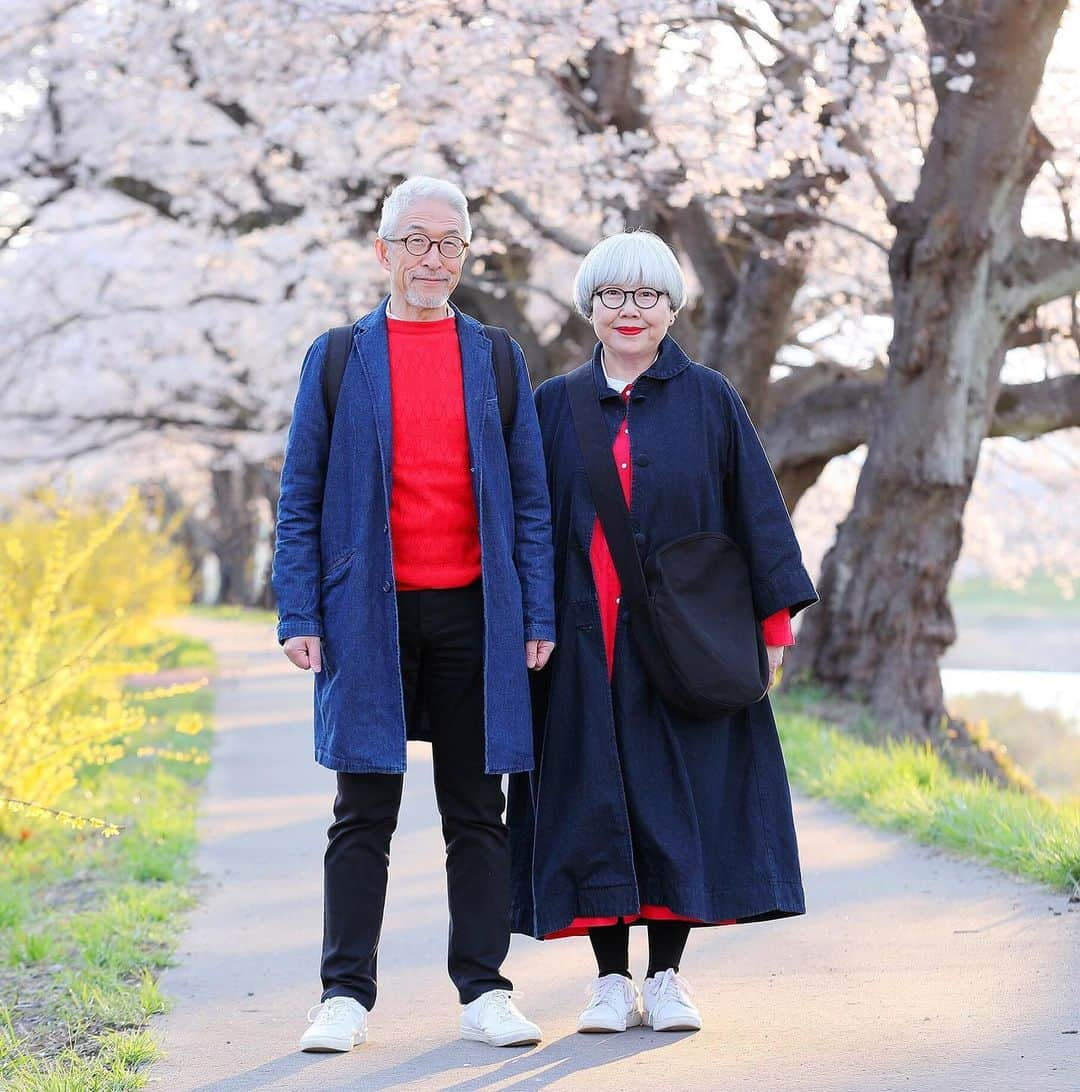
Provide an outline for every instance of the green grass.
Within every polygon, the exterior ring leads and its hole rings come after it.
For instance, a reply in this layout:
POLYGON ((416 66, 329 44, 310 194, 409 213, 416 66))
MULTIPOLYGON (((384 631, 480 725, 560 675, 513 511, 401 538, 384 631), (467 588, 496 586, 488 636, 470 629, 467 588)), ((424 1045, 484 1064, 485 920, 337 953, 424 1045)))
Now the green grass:
POLYGON ((792 781, 809 794, 827 799, 875 826, 906 832, 920 841, 975 858, 1016 875, 1071 892, 1080 884, 1080 799, 1056 804, 1043 796, 958 777, 929 749, 906 742, 871 743, 843 732, 807 711, 811 698, 797 691, 779 696, 775 703, 787 765, 792 781))
MULTIPOLYGON (((167 1006, 157 987, 157 973, 171 962, 182 912, 191 906, 197 796, 207 765, 132 754, 111 766, 84 770, 78 785, 62 807, 119 821, 124 831, 113 839, 29 820, 0 838, 0 1088, 14 1092, 113 1092, 144 1087, 146 1065, 160 1053, 145 1024, 167 1006)), ((194 736, 178 733, 173 726, 184 712, 211 713, 209 690, 146 703, 154 720, 135 744, 207 756, 210 742, 208 730, 194 736)), ((176 643, 181 657, 170 666, 211 665, 207 648, 185 639, 176 643)))
POLYGON ((1080 722, 1054 710, 1030 708, 1015 694, 977 693, 950 698, 947 702, 950 713, 965 720, 1003 746, 1011 759, 1029 775, 1039 790, 1056 799, 1080 797, 1080 722))
POLYGON ((269 610, 231 605, 221 605, 193 604, 188 608, 189 612, 197 616, 206 617, 223 620, 235 620, 274 625, 277 621, 277 616, 275 612, 269 610))
POLYGON ((1074 586, 1072 599, 1067 598, 1059 585, 1048 575, 1041 573, 1031 577, 1021 589, 1009 589, 994 584, 986 578, 975 578, 954 582, 949 589, 950 603, 957 612, 971 616, 1002 616, 1044 618, 1069 618, 1080 619, 1080 586, 1074 586))
POLYGON ((166 633, 157 641, 131 650, 130 655, 132 659, 146 658, 155 660, 162 671, 184 668, 201 668, 209 671, 215 668, 215 659, 211 648, 203 642, 185 635, 166 633))

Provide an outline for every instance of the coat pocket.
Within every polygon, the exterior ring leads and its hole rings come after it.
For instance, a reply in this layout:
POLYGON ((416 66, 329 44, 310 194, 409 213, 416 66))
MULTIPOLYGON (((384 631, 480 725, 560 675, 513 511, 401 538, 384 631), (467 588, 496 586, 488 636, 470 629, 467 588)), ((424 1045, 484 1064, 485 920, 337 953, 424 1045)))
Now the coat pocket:
POLYGON ((320 586, 321 609, 324 626, 324 636, 322 641, 323 665, 327 680, 336 676, 342 642, 346 640, 348 611, 346 607, 348 585, 347 580, 357 551, 352 549, 337 559, 323 577, 320 586))
POLYGON ((321 586, 323 590, 339 582, 347 572, 357 550, 353 548, 338 557, 327 569, 321 579, 321 586))

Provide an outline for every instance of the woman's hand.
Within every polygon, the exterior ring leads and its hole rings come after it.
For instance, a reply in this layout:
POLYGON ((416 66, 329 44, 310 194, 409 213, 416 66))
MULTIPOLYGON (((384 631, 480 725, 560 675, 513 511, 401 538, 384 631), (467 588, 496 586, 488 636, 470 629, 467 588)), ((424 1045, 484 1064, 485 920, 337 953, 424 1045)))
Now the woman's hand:
POLYGON ((785 649, 784 646, 767 646, 767 652, 769 668, 769 678, 768 689, 772 689, 776 681, 778 671, 782 665, 783 657, 785 649))

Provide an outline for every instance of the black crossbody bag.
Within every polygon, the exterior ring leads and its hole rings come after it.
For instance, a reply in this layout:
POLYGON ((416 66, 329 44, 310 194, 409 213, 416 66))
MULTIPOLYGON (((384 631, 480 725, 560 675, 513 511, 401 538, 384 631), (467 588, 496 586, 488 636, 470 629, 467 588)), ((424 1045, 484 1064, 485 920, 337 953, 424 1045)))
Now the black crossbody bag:
POLYGON ((567 386, 570 408, 592 496, 630 612, 630 628, 653 685, 668 704, 691 717, 705 718, 736 711, 763 699, 768 689, 769 673, 767 652, 753 605, 748 565, 740 547, 726 534, 702 531, 659 546, 642 565, 635 542, 632 524, 612 455, 608 428, 596 394, 593 366, 590 362, 567 375, 567 386))

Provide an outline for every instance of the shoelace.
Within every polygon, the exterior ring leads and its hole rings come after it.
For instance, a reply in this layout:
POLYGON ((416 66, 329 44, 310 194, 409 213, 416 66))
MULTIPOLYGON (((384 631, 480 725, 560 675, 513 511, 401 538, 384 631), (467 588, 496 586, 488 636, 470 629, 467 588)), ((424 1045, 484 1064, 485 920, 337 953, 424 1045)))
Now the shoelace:
POLYGON ((522 996, 521 991, 493 990, 487 994, 488 1000, 485 1006, 486 1009, 495 1009, 499 1015, 505 1015, 519 1020, 522 1016, 516 1009, 512 1002, 512 998, 522 996))
POLYGON ((349 1007, 347 1003, 350 999, 343 996, 335 996, 312 1007, 307 1014, 307 1021, 314 1022, 335 1018, 342 1009, 349 1007))
POLYGON ((618 975, 620 981, 605 976, 606 979, 597 979, 590 982, 585 986, 585 996, 590 999, 590 1005, 608 1004, 616 1007, 615 1002, 625 1002, 626 996, 626 987, 623 983, 630 981, 618 975))
POLYGON ((667 969, 661 976, 655 995, 652 1008, 655 1008, 659 1002, 673 996, 680 1001, 684 998, 688 1000, 694 996, 688 982, 672 969, 667 969))

